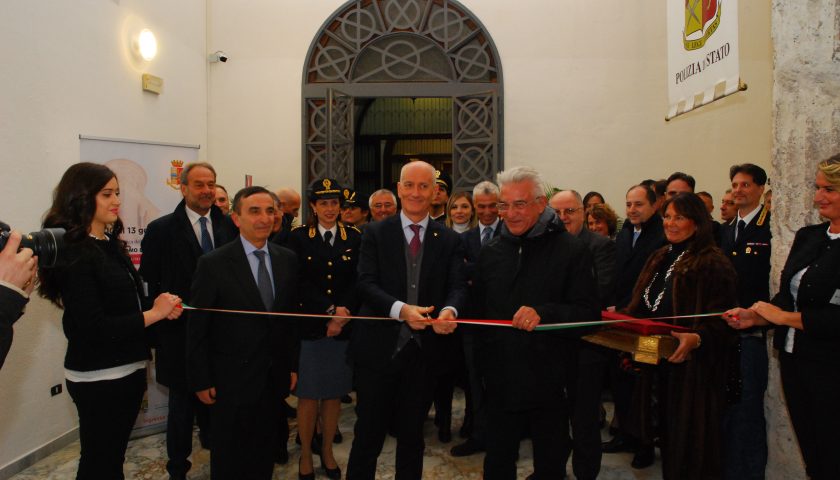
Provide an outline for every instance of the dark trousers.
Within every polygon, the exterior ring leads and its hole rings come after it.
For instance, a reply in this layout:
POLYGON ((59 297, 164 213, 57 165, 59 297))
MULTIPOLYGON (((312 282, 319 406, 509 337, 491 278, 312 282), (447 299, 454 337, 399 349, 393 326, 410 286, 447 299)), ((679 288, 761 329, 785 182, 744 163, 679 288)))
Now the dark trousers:
POLYGON ((840 479, 840 455, 838 455, 837 433, 840 429, 840 417, 834 413, 840 403, 840 385, 837 380, 840 363, 836 359, 832 362, 820 362, 804 359, 796 355, 781 352, 779 356, 782 385, 788 409, 806 467, 806 474, 814 480, 840 479))
POLYGON ((357 418, 347 470, 347 480, 375 480, 377 459, 382 449, 389 424, 392 417, 396 422, 397 443, 395 480, 420 480, 422 476, 424 446, 423 425, 432 395, 433 381, 420 351, 414 342, 409 342, 395 358, 382 370, 359 365, 355 365, 354 376, 357 395, 357 418))
POLYGON ((472 429, 470 438, 479 445, 484 446, 486 437, 486 421, 485 388, 481 373, 477 370, 477 366, 475 356, 475 337, 476 333, 465 329, 462 334, 465 362, 467 373, 467 392, 465 396, 468 403, 467 408, 472 424, 472 429))
POLYGON ((184 477, 191 467, 191 463, 188 458, 192 452, 192 443, 194 419, 198 419, 201 437, 209 438, 209 411, 207 406, 201 403, 193 392, 170 387, 168 397, 168 409, 166 441, 168 460, 166 467, 169 474, 175 477, 184 477))
POLYGON ((619 430, 620 434, 630 439, 637 439, 631 426, 634 423, 632 419, 632 409, 634 392, 636 388, 638 373, 633 371, 633 367, 632 362, 628 355, 615 352, 608 353, 608 365, 610 388, 614 404, 614 416, 618 423, 619 430))
POLYGON ((725 443, 724 478, 728 480, 747 480, 764 479, 768 453, 767 449, 766 426, 764 414, 764 397, 768 381, 768 361, 766 341, 763 337, 743 336, 739 339, 741 348, 740 354, 741 400, 728 408, 724 418, 724 439, 725 443))
POLYGON ((556 480, 565 478, 565 463, 560 459, 558 454, 569 449, 568 425, 569 421, 568 409, 566 399, 559 395, 549 401, 542 407, 521 411, 508 411, 496 400, 492 394, 488 394, 488 403, 486 455, 484 461, 484 480, 516 480, 516 469, 521 433, 523 424, 529 426, 533 446, 534 480, 556 480))
MULTIPOLYGON (((571 413, 573 460, 573 471, 578 480, 594 479, 599 475, 602 454, 601 450, 600 417, 601 394, 606 373, 608 356, 610 353, 597 346, 582 342, 578 354, 577 362, 571 364, 569 379, 568 390, 571 413)), ((568 453, 562 458, 564 465, 568 453)))
POLYGON ((120 379, 91 382, 78 382, 66 381, 68 391, 78 410, 81 452, 76 480, 95 479, 124 479, 123 466, 126 448, 131 431, 136 421, 146 387, 146 370, 142 369, 120 379))
POLYGON ((210 407, 212 428, 211 435, 211 480, 271 480, 274 467, 274 460, 278 446, 277 418, 281 413, 280 403, 283 398, 273 389, 266 389, 254 404, 236 404, 231 402, 219 401, 210 407))

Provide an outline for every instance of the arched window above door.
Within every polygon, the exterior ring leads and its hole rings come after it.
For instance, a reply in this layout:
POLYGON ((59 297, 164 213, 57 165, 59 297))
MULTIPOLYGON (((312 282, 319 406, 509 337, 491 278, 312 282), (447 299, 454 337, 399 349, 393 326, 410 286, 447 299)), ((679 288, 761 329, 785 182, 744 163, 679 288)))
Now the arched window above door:
MULTIPOLYGON (((356 100, 387 97, 408 98, 446 98, 451 104, 452 119, 451 138, 451 170, 455 190, 469 189, 479 181, 492 178, 502 167, 502 84, 501 63, 491 37, 478 19, 462 4, 453 0, 356 0, 345 3, 326 20, 314 38, 306 58, 303 82, 303 185, 320 176, 334 177, 345 185, 353 186, 359 171, 369 167, 354 164, 354 155, 361 147, 355 144, 360 117, 366 110, 358 106, 371 104, 356 100)), ((377 161, 369 149, 364 155, 366 164, 377 161)), ((379 186, 387 186, 387 179, 382 176, 379 186)))

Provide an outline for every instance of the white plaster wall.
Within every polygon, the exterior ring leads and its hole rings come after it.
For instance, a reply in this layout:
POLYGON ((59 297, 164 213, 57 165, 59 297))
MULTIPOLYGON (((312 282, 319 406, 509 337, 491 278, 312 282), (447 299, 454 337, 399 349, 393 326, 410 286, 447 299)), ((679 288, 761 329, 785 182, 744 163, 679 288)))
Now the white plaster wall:
MULTIPOLYGON (((51 199, 51 191, 68 165, 79 161, 79 134, 197 144, 203 145, 199 155, 204 158, 207 134, 206 95, 206 13, 204 0, 75 0, 71 2, 44 0, 4 0, 0 17, 0 126, 0 218, 23 231, 36 230, 51 199), (128 30, 150 27, 158 37, 159 56, 149 64, 132 59, 128 51, 128 30), (141 91, 140 74, 145 71, 164 78, 164 93, 159 97, 141 91)), ((15 340, 0 376, 0 468, 76 427, 76 412, 67 392, 51 398, 49 387, 63 382, 63 359, 66 348, 59 311, 40 299, 34 299, 15 328, 15 340)))
MULTIPOLYGON (((530 164, 542 170, 552 183, 584 191, 600 190, 621 214, 626 187, 645 178, 662 178, 679 169, 695 175, 699 189, 711 191, 718 203, 728 184, 728 166, 748 161, 769 167, 771 128, 772 49, 770 39, 770 5, 766 2, 740 1, 741 72, 749 89, 667 123, 665 2, 644 2, 564 0, 462 0, 488 29, 499 51, 504 75, 505 165, 530 164)), ((208 0, 208 50, 222 49, 232 56, 230 62, 210 66, 209 135, 211 158, 220 168, 220 181, 242 186, 242 173, 252 173, 257 184, 300 186, 301 79, 306 52, 322 23, 345 2, 340 0, 274 1, 208 0)))

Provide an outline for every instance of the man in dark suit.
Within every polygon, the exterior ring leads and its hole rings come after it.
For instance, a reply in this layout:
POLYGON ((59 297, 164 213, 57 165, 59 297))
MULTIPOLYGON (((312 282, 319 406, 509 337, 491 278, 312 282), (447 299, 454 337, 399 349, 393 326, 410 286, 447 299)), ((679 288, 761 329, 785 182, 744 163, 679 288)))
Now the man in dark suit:
MULTIPOLYGON (((461 330, 468 385, 465 393, 466 409, 462 430, 469 435, 467 441, 451 448, 450 453, 456 457, 471 455, 485 450, 486 442, 486 411, 484 386, 482 378, 475 361, 475 335, 480 327, 464 325, 461 330)), ((462 234, 466 249, 466 275, 469 288, 469 296, 468 309, 465 313, 468 318, 474 318, 479 309, 473 288, 475 269, 482 246, 499 235, 501 223, 497 206, 499 195, 499 188, 491 181, 482 181, 473 188, 473 200, 479 225, 462 234)))
MULTIPOLYGON (((595 479, 600 471, 601 455, 600 420, 601 393, 609 359, 613 356, 601 347, 582 340, 579 345, 577 364, 570 365, 567 389, 571 404, 572 447, 574 452, 573 459, 573 468, 576 478, 581 480, 595 479)), ((599 308, 604 308, 609 297, 614 276, 615 262, 615 244, 610 238, 592 232, 584 227, 585 217, 584 205, 580 194, 574 190, 566 190, 555 193, 548 202, 565 226, 567 231, 585 243, 593 256, 598 287, 599 308)))
POLYGON ((480 331, 475 352, 486 382, 488 418, 487 452, 484 462, 484 480, 515 480, 521 425, 529 424, 534 452, 534 480, 565 478, 565 458, 561 454, 568 449, 569 408, 565 392, 569 367, 575 363, 580 329, 551 332, 533 331, 538 325, 594 320, 599 318, 596 283, 592 258, 587 246, 568 232, 547 203, 539 173, 528 167, 515 167, 498 174, 500 196, 499 209, 504 220, 500 235, 482 247, 476 275, 476 291, 482 307, 481 318, 511 320, 513 328, 485 328, 480 331))
POLYGON ((355 320, 349 355, 354 365, 354 377, 357 394, 357 419, 347 474, 348 480, 374 480, 377 460, 381 451, 390 420, 395 417, 397 439, 396 478, 400 480, 420 480, 422 473, 424 444, 423 424, 432 396, 435 361, 438 354, 436 336, 451 333, 457 324, 447 321, 455 318, 465 302, 465 283, 463 274, 464 252, 460 236, 429 218, 429 208, 436 189, 433 166, 421 161, 405 164, 401 172, 398 192, 403 208, 399 215, 369 224, 362 238, 357 286, 362 302, 359 316, 391 317, 397 321, 355 320), (432 322, 428 316, 437 313, 437 320, 432 322))
MULTIPOLYGON (((238 233, 230 219, 215 205, 216 187, 216 172, 209 163, 192 163, 185 166, 180 177, 180 187, 183 198, 173 212, 149 223, 141 244, 142 254, 139 272, 148 286, 149 298, 156 298, 161 292, 170 292, 181 297, 185 303, 190 304, 190 289, 198 260, 202 255, 234 239, 238 233)), ((191 466, 188 458, 191 454, 194 418, 198 416, 201 444, 209 448, 209 410, 194 397, 186 382, 186 318, 165 322, 160 322, 153 327, 157 337, 155 362, 157 382, 169 388, 166 442, 168 458, 167 469, 171 479, 184 479, 191 466)))
MULTIPOLYGON (((720 234, 720 247, 732 262, 738 275, 737 283, 739 306, 748 308, 758 301, 769 301, 769 285, 771 248, 770 211, 760 204, 767 179, 766 171, 753 163, 731 166, 732 195, 738 210, 736 216, 729 224, 722 226, 720 234)), ((730 406, 725 416, 724 425, 726 442, 725 479, 763 479, 767 460, 766 425, 764 415, 764 395, 768 380, 768 359, 766 341, 766 328, 755 327, 740 331, 740 360, 741 394, 739 402, 730 406)))
MULTIPOLYGON (((278 446, 277 428, 280 403, 294 385, 298 349, 295 320, 268 316, 195 310, 188 317, 187 354, 188 381, 200 400, 211 407, 211 474, 213 479, 270 479, 278 446)), ((235 194, 232 218, 240 230, 239 238, 200 258, 191 292, 194 307, 267 312, 291 312, 296 305, 297 257, 289 250, 267 241, 274 222, 274 201, 264 187, 248 187, 235 194)))
MULTIPOLYGON (((663 227, 662 219, 657 210, 657 194, 647 186, 637 185, 630 188, 626 195, 626 210, 627 218, 616 238, 616 255, 615 278, 612 299, 615 310, 620 310, 629 304, 636 281, 651 253, 666 244, 663 227)), ((620 368, 620 359, 616 358, 610 369, 616 416, 619 423, 619 433, 610 441, 602 445, 603 453, 614 453, 624 451, 636 451, 631 465, 635 468, 643 468, 651 465, 656 460, 652 439, 645 439, 644 444, 638 445, 638 439, 629 428, 631 422, 628 416, 636 381, 636 377, 620 368)))

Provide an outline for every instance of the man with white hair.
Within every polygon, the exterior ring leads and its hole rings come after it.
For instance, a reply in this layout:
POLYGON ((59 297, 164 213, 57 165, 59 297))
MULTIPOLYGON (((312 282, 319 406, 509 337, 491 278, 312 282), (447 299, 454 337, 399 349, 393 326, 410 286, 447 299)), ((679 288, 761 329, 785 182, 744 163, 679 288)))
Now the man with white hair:
POLYGON ((380 221, 397 214, 397 201, 396 197, 392 191, 387 189, 381 189, 374 192, 369 198, 369 204, 372 220, 370 221, 380 221))
POLYGON ((475 277, 478 304, 482 306, 481 318, 512 320, 512 328, 485 328, 480 334, 476 354, 487 387, 487 445, 484 469, 484 480, 511 480, 516 478, 516 464, 519 447, 519 433, 522 422, 530 425, 534 456, 534 479, 556 479, 565 477, 565 465, 557 456, 568 449, 569 410, 564 390, 569 362, 576 362, 577 339, 582 333, 580 329, 553 331, 534 331, 537 326, 599 319, 596 281, 592 257, 585 244, 569 233, 548 206, 539 172, 529 167, 516 167, 499 173, 500 199, 498 205, 503 221, 499 237, 493 239, 482 248, 475 277))

